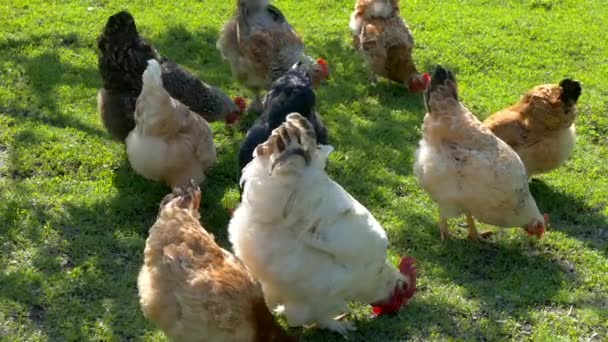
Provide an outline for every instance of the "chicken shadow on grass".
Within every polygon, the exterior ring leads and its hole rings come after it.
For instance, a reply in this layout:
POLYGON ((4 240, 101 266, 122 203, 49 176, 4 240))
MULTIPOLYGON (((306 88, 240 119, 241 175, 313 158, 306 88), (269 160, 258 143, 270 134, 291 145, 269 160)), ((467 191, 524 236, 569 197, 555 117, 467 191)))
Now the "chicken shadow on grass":
MULTIPOLYGON (((222 202, 227 192, 233 192, 231 197, 238 198, 238 192, 235 181, 237 165, 236 158, 237 144, 228 141, 221 144, 216 144, 218 161, 207 173, 207 178, 201 185, 202 200, 200 209, 201 223, 206 230, 213 234, 218 242, 222 247, 230 249, 227 239, 227 228, 230 218, 230 214, 228 206, 230 201, 222 202)), ((143 229, 145 233, 153 222, 158 212, 158 206, 165 195, 172 191, 169 187, 161 183, 148 180, 138 175, 132 169, 125 154, 124 159, 119 167, 113 171, 113 184, 119 192, 115 199, 117 208, 129 208, 135 203, 141 203, 140 211, 152 220, 148 226, 143 229)))
POLYGON ((327 59, 332 78, 317 90, 317 110, 328 129, 329 141, 336 151, 328 163, 328 174, 358 198, 378 198, 389 195, 378 188, 399 188, 401 185, 397 178, 411 174, 413 157, 420 135, 419 130, 424 112, 421 96, 417 94, 409 94, 405 86, 381 79, 375 86, 370 86, 367 72, 362 58, 352 48, 347 41, 336 39, 310 45, 311 56, 322 56, 327 59), (340 161, 340 167, 336 167, 336 163, 332 163, 332 159, 340 161))
MULTIPOLYGON (((436 283, 451 286, 455 285, 461 288, 458 292, 464 297, 478 301, 481 309, 475 310, 470 316, 464 308, 447 308, 435 318, 423 308, 417 309, 410 314, 407 305, 399 315, 406 316, 406 320, 417 321, 426 316, 430 316, 428 325, 395 331, 399 338, 420 334, 429 338, 430 331, 437 331, 456 339, 467 339, 472 338, 457 326, 461 323, 453 322, 448 317, 457 316, 469 322, 474 327, 463 330, 473 331, 478 335, 476 339, 496 340, 497 334, 503 338, 510 338, 512 332, 500 324, 484 324, 484 319, 493 322, 510 317, 521 322, 532 322, 528 310, 532 307, 546 305, 569 283, 575 282, 572 273, 560 265, 559 261, 549 258, 534 242, 529 243, 527 238, 512 240, 501 240, 499 235, 491 242, 486 243, 474 242, 462 237, 459 233, 442 242, 439 237, 438 223, 421 214, 411 212, 408 208, 403 208, 397 213, 411 228, 401 227, 393 231, 389 239, 393 251, 399 255, 411 255, 415 259, 421 285, 411 303, 413 307, 419 298, 427 298, 431 310, 436 310, 437 300, 442 301, 444 297, 428 298, 433 294, 427 293, 427 283, 436 283)), ((457 227, 451 224, 450 231, 456 233, 457 227)))
POLYGON ((549 213, 551 226, 552 230, 559 231, 584 242, 591 247, 601 252, 608 257, 608 246, 606 242, 608 238, 608 219, 602 212, 604 208, 601 206, 595 207, 591 207, 579 199, 562 192, 539 179, 533 178, 530 182, 530 189, 538 204, 540 209, 544 212, 549 213))
MULTIPOLYGON (((140 198, 127 203, 120 201, 80 203, 64 200, 59 202, 33 201, 26 195, 2 202, 3 218, 8 222, 19 222, 19 242, 36 249, 28 251, 31 262, 30 269, 17 270, 0 274, 0 296, 19 305, 25 312, 25 319, 51 340, 89 340, 92 332, 85 327, 108 326, 115 340, 129 340, 141 335, 144 330, 154 331, 139 312, 136 285, 136 279, 142 260, 145 236, 142 232, 153 222, 155 216, 149 217, 147 203, 140 198), (18 221, 19 208, 28 208, 27 220, 18 221)), ((22 310, 7 311, 6 315, 24 321, 22 310)), ((7 244, 3 253, 18 253, 19 245, 7 244)), ((19 190, 21 183, 14 182, 17 193, 27 192, 26 188, 19 190)))
MULTIPOLYGON (((117 193, 108 200, 79 203, 69 200, 58 203, 42 203, 31 201, 26 197, 3 202, 0 208, 5 225, 0 223, 0 233, 5 237, 5 231, 19 216, 20 208, 28 208, 28 219, 25 226, 20 226, 19 239, 27 240, 27 245, 35 247, 32 265, 41 275, 33 276, 27 271, 15 271, 0 276, 0 296, 25 308, 28 322, 54 340, 87 340, 91 337, 85 328, 102 321, 116 340, 131 340, 156 330, 142 315, 139 308, 137 288, 137 275, 143 261, 143 253, 148 231, 156 219, 160 201, 170 190, 166 185, 141 178, 131 169, 125 154, 124 159, 113 171, 113 184, 117 193), (47 302, 48 296, 37 295, 43 291, 52 291, 52 301, 47 302), (51 239, 47 236, 60 237, 51 239)), ((218 148, 218 163, 202 187, 203 195, 200 211, 203 226, 217 237, 218 243, 228 249, 227 234, 228 211, 221 203, 225 191, 234 185, 234 176, 225 176, 236 164, 235 145, 223 145, 218 148)), ((21 182, 13 181, 18 193, 27 193, 21 182)), ((17 317, 23 313, 9 311, 7 317, 17 317)), ((29 143, 38 144, 39 140, 33 139, 29 143)))
MULTIPOLYGON (((220 53, 216 48, 216 44, 219 34, 217 28, 205 27, 195 31, 190 31, 182 25, 171 25, 159 35, 153 35, 149 37, 142 36, 142 38, 152 44, 160 54, 184 67, 205 82, 220 89, 225 92, 244 92, 243 88, 239 88, 233 78, 227 62, 222 60, 220 53)), ((242 94, 249 96, 251 94, 242 94)))
MULTIPOLYGON (((62 61, 55 49, 95 49, 94 41, 87 41, 74 32, 66 34, 50 34, 32 35, 22 39, 8 38, 0 43, 0 53, 4 61, 13 62, 16 70, 12 71, 29 86, 30 91, 26 95, 4 103, 0 109, 0 113, 11 116, 19 120, 38 121, 57 127, 71 127, 99 137, 105 135, 101 129, 87 124, 60 109, 55 92, 57 87, 62 85, 73 86, 81 85, 85 87, 95 89, 99 87, 101 83, 98 79, 96 67, 96 61, 88 67, 77 66, 66 61, 62 61), (20 52, 23 47, 41 45, 49 39, 52 43, 48 50, 36 56, 31 57, 25 56, 20 52)), ((91 101, 95 101, 95 92, 91 96, 91 101)))

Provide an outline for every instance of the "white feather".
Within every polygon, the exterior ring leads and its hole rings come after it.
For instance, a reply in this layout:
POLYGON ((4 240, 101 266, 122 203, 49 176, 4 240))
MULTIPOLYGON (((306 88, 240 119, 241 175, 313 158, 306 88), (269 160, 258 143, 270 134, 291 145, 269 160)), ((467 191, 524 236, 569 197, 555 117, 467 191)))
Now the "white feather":
POLYGON ((268 302, 274 305, 283 304, 289 324, 296 325, 330 320, 344 308, 346 300, 358 300, 368 303, 387 298, 396 281, 404 279, 386 260, 388 243, 386 233, 370 212, 325 173, 324 167, 332 146, 321 146, 314 154, 310 165, 305 166, 302 158, 295 158, 289 172, 274 171, 270 176, 268 157, 257 156, 244 170, 242 181, 246 181, 242 203, 235 212, 229 226, 229 235, 235 252, 262 283, 268 302), (302 166, 294 170, 293 165, 302 166))

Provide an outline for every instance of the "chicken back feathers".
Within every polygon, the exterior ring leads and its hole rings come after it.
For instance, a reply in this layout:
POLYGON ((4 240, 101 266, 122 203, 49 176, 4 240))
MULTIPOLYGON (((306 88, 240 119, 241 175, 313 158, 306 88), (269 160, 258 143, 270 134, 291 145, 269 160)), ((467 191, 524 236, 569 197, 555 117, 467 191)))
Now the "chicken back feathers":
POLYGON ((144 252, 144 264, 139 274, 138 285, 141 307, 145 316, 163 330, 168 337, 177 341, 295 341, 274 320, 265 303, 261 287, 242 262, 235 256, 219 247, 212 236, 200 225, 198 211, 200 200, 200 191, 196 185, 192 184, 188 189, 178 189, 164 198, 155 224, 151 227, 144 252))
POLYGON ((560 166, 568 159, 575 145, 575 126, 576 110, 575 105, 581 94, 581 88, 580 83, 569 79, 563 79, 559 85, 553 84, 539 85, 528 91, 520 101, 514 105, 496 113, 487 118, 484 123, 492 132, 512 147, 520 157, 525 166, 529 176, 550 171, 560 166))
POLYGON ((430 80, 427 74, 419 74, 412 58, 412 51, 414 47, 414 39, 406 23, 399 15, 399 6, 397 0, 357 0, 349 25, 353 39, 353 45, 365 58, 369 71, 373 74, 381 76, 398 83, 407 85, 410 91, 415 92, 424 90, 430 80))
POLYGON ((131 131, 126 139, 126 145, 129 162, 135 171, 146 178, 164 182, 173 187, 184 186, 192 177, 198 184, 206 178, 204 172, 216 162, 216 151, 213 141, 213 134, 209 125, 204 119, 188 109, 185 105, 170 96, 163 86, 161 68, 156 60, 150 60, 148 69, 143 73, 143 82, 142 91, 137 101, 135 118, 137 126, 131 131))
POLYGON ((255 159, 245 167, 241 180, 245 185, 242 202, 235 212, 229 226, 229 233, 236 255, 240 257, 261 282, 269 307, 282 306, 289 324, 295 326, 316 322, 319 326, 345 334, 350 327, 332 319, 345 308, 345 300, 355 300, 375 305, 383 312, 394 312, 393 302, 404 303, 415 287, 414 267, 406 267, 403 274, 387 261, 387 235, 370 212, 340 186, 329 178, 323 169, 332 146, 317 145, 315 131, 310 122, 300 115, 294 113, 287 116, 287 121, 274 131, 268 140, 255 148, 255 159))
POLYGON ((481 123, 470 111, 459 102, 456 80, 450 71, 438 67, 433 75, 430 87, 425 93, 425 103, 427 110, 422 127, 423 135, 415 157, 414 171, 419 183, 439 206, 440 215, 442 219, 453 217, 468 212, 483 222, 502 227, 525 226, 535 233, 537 229, 544 229, 544 217, 540 213, 529 190, 525 168, 515 152, 481 123))
MULTIPOLYGON (((156 59, 162 66, 162 76, 165 87, 169 94, 209 121, 225 120, 229 123, 237 119, 244 109, 240 107, 219 90, 206 84, 176 64, 161 56, 157 52, 152 46, 140 38, 133 16, 125 10, 110 16, 103 31, 97 39, 97 45, 100 51, 98 59, 98 66, 103 85, 98 94, 98 109, 103 123, 107 130, 115 140, 123 141, 131 130, 135 127, 134 113, 136 100, 141 91, 141 76, 146 68, 148 59, 156 59)), ((234 102, 243 101, 237 97, 234 102)))
POLYGON ((298 61, 304 58, 304 46, 300 38, 293 29, 279 9, 269 4, 267 0, 238 0, 235 14, 225 25, 221 31, 217 44, 217 48, 230 65, 234 77, 245 86, 256 93, 268 89, 274 81, 283 75, 298 61))

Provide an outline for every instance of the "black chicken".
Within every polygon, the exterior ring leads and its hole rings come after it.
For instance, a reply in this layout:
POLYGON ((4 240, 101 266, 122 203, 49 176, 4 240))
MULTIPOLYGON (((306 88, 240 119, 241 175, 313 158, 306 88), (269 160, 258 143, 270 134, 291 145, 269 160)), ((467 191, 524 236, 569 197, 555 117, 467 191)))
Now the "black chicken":
POLYGON ((298 62, 286 73, 274 82, 265 99, 263 112, 256 120, 247 133, 245 140, 240 147, 238 163, 238 181, 240 181, 240 174, 242 170, 253 158, 253 152, 257 145, 266 141, 274 129, 278 127, 285 122, 287 115, 295 112, 300 114, 311 122, 317 136, 317 142, 324 145, 328 144, 327 131, 320 118, 315 112, 315 106, 316 98, 311 79, 314 68, 304 62, 298 62))

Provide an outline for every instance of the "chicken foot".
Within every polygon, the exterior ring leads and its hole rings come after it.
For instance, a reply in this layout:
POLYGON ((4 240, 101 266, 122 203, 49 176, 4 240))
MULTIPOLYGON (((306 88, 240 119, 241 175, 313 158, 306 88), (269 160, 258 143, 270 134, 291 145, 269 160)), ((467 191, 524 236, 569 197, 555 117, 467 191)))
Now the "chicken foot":
POLYGON ((470 213, 466 213, 466 218, 468 229, 468 234, 467 236, 469 240, 484 241, 488 238, 494 233, 490 231, 489 231, 479 234, 476 228, 476 226, 475 221, 473 217, 470 213))
POLYGON ((324 320, 317 322, 317 326, 322 329, 330 330, 336 332, 340 334, 345 338, 347 338, 348 332, 357 330, 355 326, 350 322, 341 322, 334 319, 329 318, 324 320))

